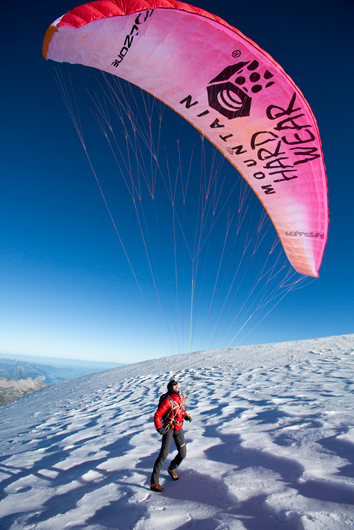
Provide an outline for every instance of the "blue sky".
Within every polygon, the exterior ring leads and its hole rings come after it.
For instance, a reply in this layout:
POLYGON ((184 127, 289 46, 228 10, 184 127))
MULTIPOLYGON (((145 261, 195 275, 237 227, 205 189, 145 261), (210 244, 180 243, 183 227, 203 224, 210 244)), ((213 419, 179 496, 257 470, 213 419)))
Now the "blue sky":
MULTIPOLYGON (((163 278, 158 264, 155 270, 160 279, 158 292, 164 307, 161 315, 133 215, 118 179, 112 180, 110 176, 118 171, 108 159, 99 129, 93 122, 88 109, 82 115, 86 144, 100 148, 89 151, 146 299, 146 306, 117 237, 84 152, 57 87, 54 64, 44 60, 41 54, 42 39, 49 24, 77 4, 64 0, 55 2, 17 2, 3 6, 1 39, 2 59, 2 82, 0 86, 2 104, 0 224, 1 238, 0 271, 0 353, 47 356, 99 361, 130 362, 186 351, 228 345, 249 317, 237 321, 224 341, 222 329, 215 340, 202 339, 209 306, 207 295, 213 285, 223 235, 217 231, 210 245, 208 267, 199 276, 193 308, 193 333, 191 342, 189 334, 191 276, 186 265, 186 283, 180 283, 181 295, 179 302, 179 325, 171 315, 176 313, 175 301, 169 299, 174 278, 169 272, 163 278)), ((352 99, 353 82, 352 39, 354 6, 351 0, 298 0, 290 2, 250 0, 242 5, 231 2, 214 3, 206 0, 194 4, 227 20, 269 53, 295 81, 312 107, 321 135, 328 180, 330 221, 328 242, 318 280, 288 294, 241 344, 257 344, 344 334, 354 332, 353 229, 354 215, 352 201, 354 190, 352 162, 351 129, 354 121, 352 99)), ((164 113, 164 128, 178 132, 185 144, 197 142, 193 133, 180 124, 179 118, 164 113)), ((79 90, 92 81, 92 75, 79 67, 71 75, 79 90)), ((209 331, 217 322, 225 287, 218 294, 208 321, 209 331)), ((165 219, 171 218, 160 200, 162 238, 155 245, 172 237, 165 219)), ((257 272, 251 266, 240 290, 245 298, 257 272)), ((238 310, 233 305, 221 320, 223 330, 228 328, 238 310)), ((253 220, 261 216, 261 209, 251 200, 249 230, 254 230, 253 220)), ((174 269, 172 254, 166 253, 167 270, 174 269)), ((262 247, 256 257, 259 265, 268 253, 262 247)), ((143 212, 151 220, 154 214, 147 201, 143 212)), ((222 170, 228 176, 235 170, 224 163, 222 170)), ((271 227, 266 234, 270 245, 274 239, 271 227)), ((251 330, 256 319, 253 315, 246 328, 251 330)), ((175 153, 169 162, 172 168, 176 158, 175 153)), ((206 157, 213 156, 206 146, 206 157)), ((188 165, 190 153, 183 163, 188 165)))

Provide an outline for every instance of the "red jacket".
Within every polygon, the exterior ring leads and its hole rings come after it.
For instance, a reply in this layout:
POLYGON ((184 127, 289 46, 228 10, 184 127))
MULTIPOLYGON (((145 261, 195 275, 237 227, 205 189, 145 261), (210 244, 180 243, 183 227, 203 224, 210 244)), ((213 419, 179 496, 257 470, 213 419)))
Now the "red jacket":
POLYGON ((188 416, 185 409, 185 399, 183 395, 171 393, 163 399, 156 412, 154 416, 154 422, 156 429, 162 428, 162 421, 165 428, 169 423, 171 426, 171 428, 177 431, 181 429, 183 424, 183 420, 188 416), (171 403, 170 398, 172 401, 173 408, 171 407, 171 403))

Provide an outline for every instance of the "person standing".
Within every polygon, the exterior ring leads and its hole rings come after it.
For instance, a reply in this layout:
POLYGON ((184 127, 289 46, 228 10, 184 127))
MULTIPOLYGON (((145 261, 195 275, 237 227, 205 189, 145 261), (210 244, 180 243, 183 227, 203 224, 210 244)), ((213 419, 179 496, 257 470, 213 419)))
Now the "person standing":
POLYGON ((160 472, 169 452, 172 440, 173 438, 177 449, 177 454, 168 467, 168 472, 173 480, 177 480, 178 476, 176 470, 186 456, 186 444, 183 429, 183 420, 192 421, 192 418, 186 413, 184 396, 180 393, 178 383, 174 380, 170 380, 167 386, 168 393, 164 395, 160 401, 158 408, 154 416, 154 422, 156 430, 162 435, 162 442, 160 452, 155 462, 151 478, 151 490, 158 492, 163 492, 164 488, 159 484, 160 472))

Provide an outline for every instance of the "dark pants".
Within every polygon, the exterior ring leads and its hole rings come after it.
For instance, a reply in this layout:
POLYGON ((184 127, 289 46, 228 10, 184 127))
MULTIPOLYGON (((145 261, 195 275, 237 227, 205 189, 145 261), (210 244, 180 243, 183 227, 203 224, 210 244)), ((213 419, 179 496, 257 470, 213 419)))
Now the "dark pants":
POLYGON ((167 457, 169 452, 171 443, 173 438, 175 442, 178 452, 177 454, 170 464, 173 469, 177 468, 186 456, 186 444, 184 434, 182 429, 177 431, 170 429, 162 438, 162 443, 160 452, 155 462, 151 478, 151 483, 158 484, 159 482, 160 472, 162 468, 163 464, 167 457))

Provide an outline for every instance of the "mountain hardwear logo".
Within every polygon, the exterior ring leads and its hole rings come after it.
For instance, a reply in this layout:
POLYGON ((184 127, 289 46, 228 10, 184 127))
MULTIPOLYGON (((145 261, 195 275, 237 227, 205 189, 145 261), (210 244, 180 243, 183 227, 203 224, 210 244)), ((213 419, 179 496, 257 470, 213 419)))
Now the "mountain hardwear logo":
POLYGON ((247 92, 255 94, 266 88, 274 84, 274 81, 269 81, 274 75, 267 70, 263 75, 264 82, 261 75, 257 70, 259 66, 258 60, 242 62, 226 67, 220 74, 210 81, 207 87, 208 99, 209 106, 230 120, 236 118, 250 116, 252 97, 247 92), (233 82, 230 80, 236 73, 237 75, 233 82))

